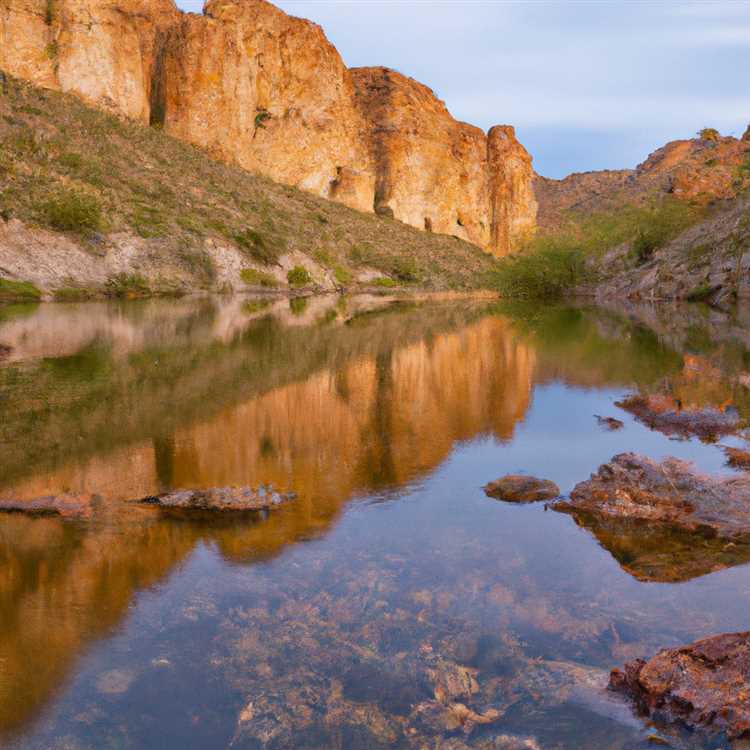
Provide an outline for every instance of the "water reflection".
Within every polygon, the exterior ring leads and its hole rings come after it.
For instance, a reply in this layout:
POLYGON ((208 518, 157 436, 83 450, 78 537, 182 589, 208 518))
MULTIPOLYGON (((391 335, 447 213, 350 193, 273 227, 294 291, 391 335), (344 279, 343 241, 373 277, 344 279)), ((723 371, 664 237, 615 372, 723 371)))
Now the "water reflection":
MULTIPOLYGON (((687 401, 735 406, 748 416, 744 340, 720 331, 743 329, 732 319, 700 336, 692 319, 684 334, 633 311, 499 309, 485 302, 395 303, 385 298, 342 299, 311 299, 304 309, 237 299, 38 307, 7 311, 0 323, 4 361, 0 369, 0 496, 28 498, 66 491, 91 492, 104 498, 90 523, 0 517, 0 730, 28 730, 58 691, 59 708, 40 720, 46 734, 27 736, 29 744, 66 732, 74 747, 98 746, 106 724, 112 742, 147 747, 146 698, 134 699, 132 685, 151 693, 124 665, 99 675, 95 695, 79 684, 78 663, 94 642, 121 629, 139 592, 160 583, 150 618, 173 598, 183 597, 180 622, 163 612, 159 647, 142 647, 156 665, 162 651, 195 653, 181 678, 191 684, 213 677, 220 685, 202 695, 204 746, 276 746, 257 728, 286 723, 302 747, 397 745, 398 737, 450 736, 442 710, 430 704, 436 677, 461 665, 475 671, 481 687, 462 698, 477 714, 501 705, 507 728, 541 732, 531 717, 544 704, 562 724, 584 711, 592 737, 610 735, 615 720, 623 743, 632 741, 633 726, 580 685, 598 685, 608 665, 741 618, 742 598, 709 619, 685 601, 664 599, 663 611, 638 617, 615 613, 614 590, 633 606, 646 607, 638 581, 686 581, 747 562, 749 555, 662 529, 616 526, 589 518, 576 518, 623 567, 624 579, 607 567, 608 591, 584 564, 602 560, 565 516, 498 506, 481 498, 480 484, 502 472, 502 461, 523 461, 522 469, 550 475, 566 490, 598 464, 597 443, 633 449, 632 440, 666 451, 667 441, 630 422, 622 434, 602 436, 592 415, 624 389, 669 390, 687 401), (269 482, 298 491, 299 501, 264 520, 216 523, 181 521, 121 502, 171 488, 269 482), (574 406, 573 391, 560 391, 542 419, 559 418, 571 437, 557 442, 558 458, 544 452, 552 433, 528 417, 547 385, 560 382, 591 394, 584 413, 574 406), (350 500, 399 498, 392 506, 363 505, 332 532, 350 500), (127 739, 111 726, 112 712, 133 722, 127 739), (138 704, 139 718, 112 700, 122 693, 138 704), (559 567, 562 555, 578 573, 575 587, 559 567), (266 701, 247 712, 247 697, 260 689, 266 701), (198 576, 184 579, 182 571, 199 564, 198 576), (207 631, 214 646, 201 653, 207 631), (328 695, 325 707, 308 696, 328 695), (315 538, 322 547, 294 544, 315 538)), ((721 460, 717 448, 689 442, 678 449, 714 469, 721 460)), ((162 726, 164 746, 176 746, 190 718, 162 726)), ((125 630, 127 654, 155 627, 150 623, 125 630)), ((471 738, 487 736, 491 729, 476 719, 471 738)), ((733 579, 714 596, 736 595, 733 579)), ((272 734, 278 746, 294 741, 282 733, 272 734)), ((164 685, 149 671, 148 684, 164 685)))

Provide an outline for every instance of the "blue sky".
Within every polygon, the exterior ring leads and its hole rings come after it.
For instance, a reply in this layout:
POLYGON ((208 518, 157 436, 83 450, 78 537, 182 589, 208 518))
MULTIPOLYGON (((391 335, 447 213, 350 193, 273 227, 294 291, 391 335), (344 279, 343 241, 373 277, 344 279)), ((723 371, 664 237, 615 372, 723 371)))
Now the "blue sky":
MULTIPOLYGON (((534 158, 535 168, 542 174, 556 178, 577 170, 632 167, 669 139, 689 137, 703 125, 716 127, 726 134, 740 135, 750 120, 750 0, 719 0, 711 2, 572 0, 568 2, 502 2, 498 0, 277 0, 276 5, 293 15, 309 18, 321 24, 349 66, 387 65, 428 84, 444 100, 455 117, 487 129, 494 124, 512 124, 534 158)), ((202 0, 178 0, 181 8, 200 12, 202 0)))

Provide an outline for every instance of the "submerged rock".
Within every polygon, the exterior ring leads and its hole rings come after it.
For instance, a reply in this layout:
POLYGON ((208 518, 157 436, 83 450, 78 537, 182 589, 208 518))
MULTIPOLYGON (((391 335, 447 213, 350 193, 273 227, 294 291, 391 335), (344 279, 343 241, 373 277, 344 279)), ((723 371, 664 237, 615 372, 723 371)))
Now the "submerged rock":
POLYGON ((169 509, 195 511, 245 512, 267 510, 287 503, 297 498, 295 493, 279 493, 270 486, 266 487, 261 485, 257 489, 249 487, 231 487, 189 490, 181 490, 143 498, 137 502, 169 509))
POLYGON ((647 426, 668 435, 685 437, 697 436, 705 440, 714 440, 721 436, 733 433, 740 427, 740 419, 736 410, 731 405, 723 409, 713 407, 693 408, 683 408, 678 400, 668 395, 656 394, 644 395, 636 394, 628 397, 615 405, 630 413, 647 426))
POLYGON ((65 518, 86 518, 91 517, 95 495, 80 493, 67 493, 65 494, 41 497, 30 500, 0 500, 0 512, 9 513, 21 513, 29 515, 42 516, 56 515, 65 518))
POLYGON ((750 451, 731 447, 726 447, 723 449, 727 459, 727 465, 728 465, 734 468, 745 469, 750 469, 750 451))
POLYGON ((750 737, 750 632, 716 635, 683 647, 663 650, 648 661, 636 660, 627 664, 623 670, 616 669, 611 672, 610 689, 629 694, 643 714, 671 721, 678 721, 692 728, 703 728, 727 734, 730 739, 750 737))
POLYGON ((623 428, 624 424, 621 420, 611 417, 603 417, 599 415, 594 415, 597 420, 598 424, 602 427, 612 431, 618 430, 623 428))
POLYGON ((554 499, 560 495, 559 487, 554 482, 525 475, 507 475, 483 487, 488 496, 505 501, 521 503, 534 502, 554 499))
POLYGON ((633 453, 624 453, 616 456, 608 463, 601 466, 589 480, 579 483, 571 493, 569 500, 556 503, 553 508, 564 511, 582 510, 613 517, 639 519, 670 524, 692 531, 701 531, 722 537, 736 539, 750 535, 750 477, 716 478, 697 474, 688 463, 670 457, 660 463, 633 453))

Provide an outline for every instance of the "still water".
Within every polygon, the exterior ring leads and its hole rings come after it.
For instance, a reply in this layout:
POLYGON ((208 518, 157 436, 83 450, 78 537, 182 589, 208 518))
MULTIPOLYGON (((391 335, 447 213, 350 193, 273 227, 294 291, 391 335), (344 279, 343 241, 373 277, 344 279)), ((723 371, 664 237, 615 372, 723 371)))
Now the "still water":
POLYGON ((719 445, 675 439, 647 429, 613 404, 626 393, 668 390, 684 403, 731 405, 750 417, 750 327, 740 318, 694 307, 661 309, 509 308, 485 301, 419 302, 327 297, 300 301, 186 300, 0 308, 0 498, 31 498, 68 491, 93 493, 100 498, 89 521, 0 515, 0 746, 10 748, 337 748, 628 749, 652 747, 656 736, 682 748, 727 748, 722 738, 685 734, 646 722, 604 689, 611 667, 702 636, 750 627, 750 552, 663 529, 576 518, 538 506, 514 506, 486 498, 481 485, 509 472, 527 472, 557 481, 564 494, 619 451, 688 458, 707 471, 727 472, 719 445), (172 488, 268 484, 298 492, 298 501, 264 516, 224 519, 177 517, 126 502, 172 488), (593 415, 617 416, 626 426, 615 433, 602 429, 593 415))

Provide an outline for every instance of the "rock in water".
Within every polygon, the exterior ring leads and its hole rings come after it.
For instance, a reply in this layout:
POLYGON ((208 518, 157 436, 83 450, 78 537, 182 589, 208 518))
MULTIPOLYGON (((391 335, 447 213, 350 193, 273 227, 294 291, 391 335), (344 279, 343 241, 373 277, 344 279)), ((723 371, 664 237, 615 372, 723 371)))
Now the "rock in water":
POLYGON ((612 431, 618 430, 624 427, 624 423, 622 421, 612 417, 603 417, 598 415, 594 415, 597 420, 598 424, 602 427, 612 431))
POLYGON ((491 497, 510 502, 525 503, 556 499, 560 494, 559 488, 554 482, 524 475, 507 475, 484 486, 485 493, 491 497))
POLYGON ((648 661, 636 660, 627 664, 623 670, 616 669, 611 672, 610 688, 630 695, 642 713, 671 721, 679 721, 692 728, 706 728, 713 731, 724 732, 732 739, 750 737, 750 631, 709 637, 684 647, 663 650, 648 661))
POLYGON ((266 487, 261 485, 257 489, 249 487, 231 487, 188 490, 180 490, 144 498, 137 502, 169 509, 195 511, 241 512, 267 510, 289 502, 296 498, 296 493, 282 493, 274 491, 271 486, 266 487))
POLYGON ((641 519, 672 524, 693 531, 704 531, 721 537, 734 538, 750 537, 750 476, 717 478, 697 474, 688 463, 670 457, 660 463, 633 453, 624 453, 616 456, 608 463, 601 466, 589 480, 579 483, 571 493, 569 500, 555 503, 554 509, 564 511, 586 511, 612 517, 641 519))
POLYGON ((687 437, 694 435, 706 440, 714 440, 720 436, 730 434, 738 430, 740 423, 739 415, 732 406, 722 410, 711 407, 699 408, 683 408, 673 397, 659 394, 645 395, 636 394, 629 397, 615 404, 632 414, 640 421, 649 427, 668 435, 687 437))
POLYGON ((92 507, 95 496, 88 494, 69 493, 60 495, 42 497, 29 500, 0 500, 0 512, 13 513, 20 513, 37 516, 49 516, 54 515, 72 519, 89 518, 92 513, 92 507))

